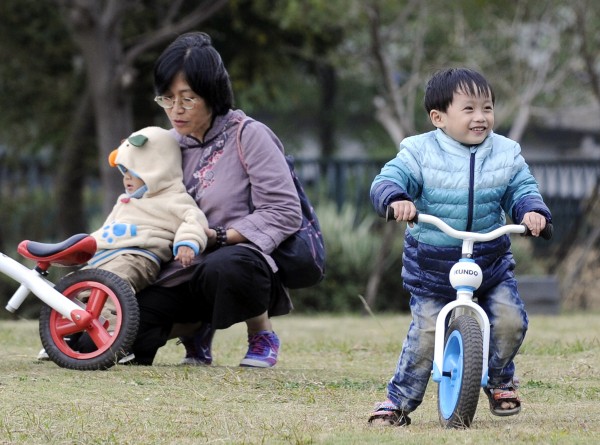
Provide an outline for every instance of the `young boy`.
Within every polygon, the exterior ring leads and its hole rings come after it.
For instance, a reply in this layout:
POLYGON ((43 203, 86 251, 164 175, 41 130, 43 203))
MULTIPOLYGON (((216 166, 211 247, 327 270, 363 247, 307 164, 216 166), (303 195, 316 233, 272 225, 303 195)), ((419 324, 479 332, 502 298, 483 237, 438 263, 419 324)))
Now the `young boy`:
POLYGON ((181 151, 178 143, 169 131, 158 127, 148 127, 134 133, 119 146, 109 157, 109 163, 119 168, 123 176, 125 193, 120 196, 101 228, 92 233, 97 242, 98 250, 87 266, 111 271, 129 282, 136 293, 155 281, 162 263, 170 260, 173 256, 185 266, 189 266, 196 255, 203 251, 206 246, 208 225, 206 217, 186 190, 183 181, 181 151))
MULTIPOLYGON (((505 215, 509 215, 513 221, 526 224, 534 236, 538 236, 552 217, 538 190, 538 186, 522 156, 519 144, 493 132, 495 95, 491 87, 482 75, 469 69, 457 68, 437 72, 428 82, 425 93, 425 107, 436 130, 407 138, 402 142, 397 157, 387 163, 371 185, 371 198, 378 215, 384 216, 389 205, 393 208, 396 221, 411 221, 417 211, 437 216, 457 230, 485 233, 505 225, 505 215)), ((408 224, 405 235, 402 276, 404 286, 411 294, 410 302, 412 321, 394 374, 387 386, 387 401, 377 404, 369 419, 370 424, 405 426, 410 424, 409 414, 421 404, 432 369, 435 323, 437 315, 445 304, 456 298, 448 278, 450 268, 461 256, 461 241, 447 236, 432 225, 408 224)), ((513 360, 523 341, 528 325, 528 320, 513 272, 515 266, 508 235, 493 241, 475 244, 475 259, 483 271, 483 283, 475 295, 490 319, 491 331, 488 386, 484 390, 488 396, 492 413, 501 417, 519 413, 521 404, 518 394, 513 360)))

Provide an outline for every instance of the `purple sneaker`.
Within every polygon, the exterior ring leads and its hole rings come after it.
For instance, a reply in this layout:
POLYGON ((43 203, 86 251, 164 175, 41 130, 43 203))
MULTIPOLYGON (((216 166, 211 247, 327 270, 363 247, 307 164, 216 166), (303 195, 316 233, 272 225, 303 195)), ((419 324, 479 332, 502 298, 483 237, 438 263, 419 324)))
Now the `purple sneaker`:
POLYGON ((246 355, 239 365, 243 367, 257 367, 264 368, 273 367, 277 362, 280 343, 278 336, 274 332, 268 331, 261 331, 253 335, 249 335, 248 338, 249 347, 246 355))
POLYGON ((186 350, 186 354, 180 363, 186 365, 211 365, 212 361, 211 348, 212 340, 215 332, 209 323, 203 323, 198 331, 193 336, 185 336, 179 337, 179 343, 183 344, 186 350))

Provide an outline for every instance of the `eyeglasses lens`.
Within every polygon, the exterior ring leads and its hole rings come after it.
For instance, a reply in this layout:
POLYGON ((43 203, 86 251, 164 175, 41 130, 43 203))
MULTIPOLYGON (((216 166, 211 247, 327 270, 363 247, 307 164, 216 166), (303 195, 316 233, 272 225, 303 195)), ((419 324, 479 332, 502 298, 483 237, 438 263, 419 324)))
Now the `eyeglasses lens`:
MULTIPOLYGON (((154 99, 161 108, 170 109, 176 106, 177 100, 169 97, 163 96, 158 96, 154 99)), ((196 99, 192 98, 185 97, 180 99, 180 103, 182 108, 186 110, 191 110, 195 105, 195 100, 196 99)))

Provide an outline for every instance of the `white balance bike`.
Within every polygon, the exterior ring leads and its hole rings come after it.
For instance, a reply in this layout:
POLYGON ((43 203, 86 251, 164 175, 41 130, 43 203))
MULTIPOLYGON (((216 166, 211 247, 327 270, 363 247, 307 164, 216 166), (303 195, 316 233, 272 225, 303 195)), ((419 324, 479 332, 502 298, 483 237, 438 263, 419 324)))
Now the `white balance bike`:
POLYGON ((63 276, 55 286, 47 278, 49 266, 79 266, 84 264, 96 253, 96 243, 94 238, 86 234, 77 234, 62 242, 55 244, 42 243, 26 240, 20 243, 17 250, 22 256, 37 263, 32 270, 0 252, 0 271, 21 284, 5 306, 9 312, 16 312, 31 292, 44 303, 40 311, 39 330, 42 344, 50 359, 61 367, 78 370, 93 370, 108 369, 126 355, 137 334, 139 319, 139 310, 133 290, 124 280, 112 273, 98 269, 80 269, 63 276))
MULTIPOLYGON (((437 217, 420 213, 411 222, 418 224, 432 224, 451 237, 462 240, 462 256, 452 268, 449 274, 450 283, 456 291, 456 299, 443 307, 436 320, 434 359, 433 363, 432 378, 438 385, 438 412, 441 425, 447 428, 468 428, 472 423, 479 399, 480 389, 486 387, 488 380, 488 367, 490 332, 490 323, 487 315, 474 299, 474 293, 482 284, 482 271, 473 258, 473 247, 475 242, 490 241, 506 234, 521 234, 526 237, 532 235, 525 225, 509 224, 488 233, 476 233, 456 230, 437 217)), ((553 225, 549 223, 539 236, 545 239, 551 239, 553 230, 553 225)), ((387 215, 388 220, 394 220, 393 208, 389 207, 387 215)))

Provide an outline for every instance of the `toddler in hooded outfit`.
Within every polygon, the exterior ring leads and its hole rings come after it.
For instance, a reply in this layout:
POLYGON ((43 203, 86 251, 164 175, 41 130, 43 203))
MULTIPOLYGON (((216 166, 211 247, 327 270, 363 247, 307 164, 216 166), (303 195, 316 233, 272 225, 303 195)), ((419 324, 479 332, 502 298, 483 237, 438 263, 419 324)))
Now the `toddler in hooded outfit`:
POLYGON ((161 265, 174 257, 185 266, 189 266, 195 257, 205 249, 207 241, 205 229, 209 227, 206 217, 186 190, 183 181, 181 151, 178 143, 168 130, 157 127, 147 127, 132 134, 109 156, 109 163, 119 169, 122 174, 125 191, 119 198, 101 228, 91 234, 97 241, 98 249, 94 257, 89 261, 88 266, 111 271, 125 280, 133 287, 136 293, 154 282, 158 275, 161 265))
MULTIPOLYGON (((162 264, 174 258, 184 266, 190 266, 196 256, 206 248, 208 223, 206 217, 186 190, 183 181, 181 150, 179 144, 168 130, 157 127, 147 127, 134 133, 122 142, 118 149, 114 150, 109 157, 110 166, 116 166, 123 175, 124 193, 119 196, 112 210, 100 228, 91 234, 97 240, 97 251, 86 267, 98 268, 112 272, 130 284, 136 294, 156 280, 162 264)), ((49 359, 43 348, 38 355, 39 360, 49 359)))

